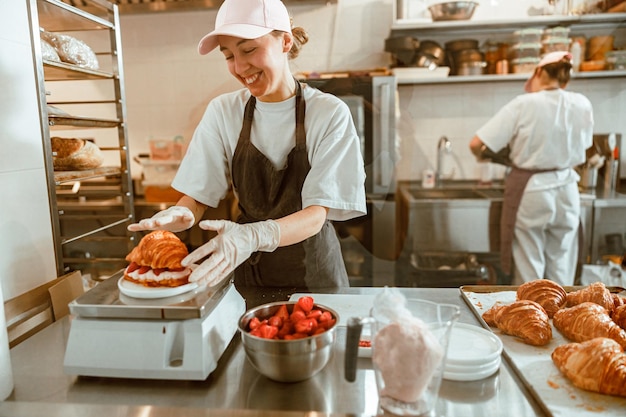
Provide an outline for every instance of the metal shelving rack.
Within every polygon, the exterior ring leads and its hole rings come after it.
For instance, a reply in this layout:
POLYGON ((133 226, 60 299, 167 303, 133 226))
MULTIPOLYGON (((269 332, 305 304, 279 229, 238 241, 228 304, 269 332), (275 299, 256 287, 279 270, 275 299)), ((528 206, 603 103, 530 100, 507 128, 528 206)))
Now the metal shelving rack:
POLYGON ((127 231, 125 227, 135 219, 127 133, 123 67, 118 6, 105 0, 88 0, 83 2, 85 7, 76 7, 58 0, 28 0, 32 38, 32 46, 41 121, 41 129, 49 194, 50 212, 54 238, 58 275, 74 270, 93 273, 95 278, 114 273, 126 264, 124 258, 137 240, 135 234, 127 231), (80 39, 82 34, 98 33, 107 45, 104 51, 95 51, 103 69, 94 70, 63 62, 44 60, 41 53, 40 29, 61 33, 80 39), (83 171, 54 171, 51 136, 72 137, 72 131, 79 135, 86 130, 105 155, 119 155, 119 163, 83 171), (57 99, 47 90, 51 88, 63 90, 66 82, 101 82, 96 90, 104 89, 110 97, 104 99, 97 94, 88 98, 57 99), (66 105, 94 114, 105 111, 108 116, 102 117, 62 114, 51 111, 49 106, 62 106, 66 105))
MULTIPOLYGON (((572 33, 583 33, 590 36, 604 34, 610 31, 626 38, 626 13, 608 13, 573 15, 534 16, 522 19, 503 19, 483 20, 445 21, 435 22, 424 19, 406 19, 399 17, 401 13, 396 0, 393 11, 394 19, 392 23, 390 36, 412 36, 421 40, 429 39, 444 43, 449 40, 466 38, 489 39, 501 39, 510 37, 515 30, 532 27, 547 27, 562 26, 569 27, 572 33)), ((521 74, 460 76, 453 76, 438 78, 420 78, 398 79, 398 85, 423 84, 476 83, 487 83, 525 80, 529 74, 521 74)), ((574 74, 573 79, 609 79, 626 77, 626 70, 579 72, 574 74)))

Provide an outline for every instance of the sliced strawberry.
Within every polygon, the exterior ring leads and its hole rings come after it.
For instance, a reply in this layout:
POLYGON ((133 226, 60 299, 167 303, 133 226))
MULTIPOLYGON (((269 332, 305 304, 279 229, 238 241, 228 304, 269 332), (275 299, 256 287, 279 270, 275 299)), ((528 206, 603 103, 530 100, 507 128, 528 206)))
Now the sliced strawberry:
POLYGON ((139 274, 144 274, 150 270, 152 268, 149 266, 141 266, 139 269, 139 274))
POLYGON ((322 323, 332 320, 332 316, 330 312, 326 311, 322 313, 318 319, 319 322, 322 323))
POLYGON ((314 309, 305 317, 310 318, 312 318, 318 320, 319 320, 322 314, 322 311, 318 309, 314 309))
POLYGON ((259 337, 265 338, 268 339, 272 339, 277 336, 278 332, 278 328, 274 326, 272 326, 268 324, 261 324, 261 326, 257 329, 259 332, 259 337))
POLYGON ((132 262, 128 265, 127 269, 127 273, 130 273, 140 268, 140 267, 136 262, 132 262))
POLYGON ((288 320, 284 322, 282 327, 280 327, 278 333, 278 337, 282 339, 286 336, 294 333, 294 323, 288 320))
POLYGON ((279 317, 275 316, 273 316, 268 319, 268 324, 275 327, 280 328, 282 327, 283 323, 283 319, 279 317))
POLYGON ((290 316, 290 320, 294 323, 295 323, 301 320, 306 319, 306 314, 301 310, 299 310, 295 311, 295 309, 290 316))
POLYGON ((281 305, 274 315, 276 317, 281 318, 283 322, 287 321, 289 318, 289 314, 286 303, 285 305, 284 303, 283 305, 281 305))
POLYGON ((250 330, 254 330, 258 328, 261 324, 260 320, 256 317, 254 317, 249 321, 248 326, 248 327, 250 330))
POLYGON ((307 315, 313 309, 314 303, 314 299, 310 296, 303 296, 298 299, 297 304, 307 315))
POLYGON ((167 270, 167 268, 155 268, 157 269, 153 269, 153 273, 157 276, 161 274, 163 272, 167 270))
POLYGON ((295 323, 295 329, 297 333, 311 334, 317 329, 318 325, 317 321, 318 320, 305 318, 305 319, 299 321, 295 323))

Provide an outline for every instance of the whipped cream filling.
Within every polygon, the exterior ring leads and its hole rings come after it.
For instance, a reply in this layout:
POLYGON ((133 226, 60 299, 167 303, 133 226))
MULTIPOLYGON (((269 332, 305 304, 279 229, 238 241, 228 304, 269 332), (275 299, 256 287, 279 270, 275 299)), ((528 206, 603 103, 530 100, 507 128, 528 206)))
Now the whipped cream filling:
POLYGON ((178 279, 182 278, 191 274, 192 270, 188 267, 181 271, 163 271, 157 276, 152 269, 151 269, 144 273, 140 274, 138 269, 132 272, 128 273, 128 266, 125 273, 125 274, 136 280, 141 281, 154 281, 158 282, 163 280, 174 279, 178 279))

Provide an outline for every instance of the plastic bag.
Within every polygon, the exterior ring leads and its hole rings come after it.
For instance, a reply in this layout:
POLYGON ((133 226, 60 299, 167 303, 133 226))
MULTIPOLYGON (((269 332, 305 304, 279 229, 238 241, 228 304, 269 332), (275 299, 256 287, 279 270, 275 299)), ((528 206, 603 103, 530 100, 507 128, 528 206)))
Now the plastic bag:
POLYGON ((95 70, 99 69, 99 63, 95 54, 91 48, 82 41, 71 36, 49 32, 42 30, 40 37, 54 47, 61 61, 79 66, 80 67, 95 70))
POLYGON ((41 42, 42 58, 45 60, 57 62, 61 62, 60 58, 55 49, 51 44, 46 41, 42 39, 41 38, 41 42))

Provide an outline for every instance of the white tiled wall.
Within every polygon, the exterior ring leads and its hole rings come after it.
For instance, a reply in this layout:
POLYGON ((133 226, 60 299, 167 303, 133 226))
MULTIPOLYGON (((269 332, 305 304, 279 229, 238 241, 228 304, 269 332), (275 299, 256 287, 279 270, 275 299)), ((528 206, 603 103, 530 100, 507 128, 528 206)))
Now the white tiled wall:
MULTIPOLYGON (((212 29, 216 10, 209 11, 122 16, 122 32, 126 79, 126 90, 131 150, 133 154, 148 152, 148 139, 153 138, 172 138, 179 134, 189 139, 208 101, 220 93, 240 87, 228 73, 220 52, 214 52, 206 56, 199 56, 196 51, 197 42, 204 34, 212 29)), ((458 178, 475 178, 479 176, 479 166, 469 152, 468 144, 476 129, 502 105, 522 91, 522 81, 494 84, 447 84, 424 86, 404 86, 399 89, 401 116, 398 133, 402 158, 398 166, 398 179, 419 179, 424 168, 432 168, 435 162, 436 143, 441 135, 447 135, 453 143, 453 154, 444 160, 446 172, 458 178)), ((327 71, 374 68, 388 65, 390 57, 384 50, 384 41, 390 34, 393 0, 339 0, 336 4, 288 5, 295 24, 303 27, 309 32, 310 40, 303 48, 300 56, 291 63, 293 71, 327 71)), ((595 108, 598 134, 615 131, 626 137, 626 122, 620 113, 626 106, 625 80, 579 81, 571 82, 570 88, 588 94, 595 108)), ((539 0, 481 0, 475 15, 476 19, 519 16, 532 7, 543 7, 547 2, 539 0)), ((140 174, 140 166, 133 165, 134 177, 140 174)), ((413 4, 429 2, 414 0, 413 4)))
POLYGON ((41 135, 28 22, 27 17, 26 1, 1 1, 0 6, 0 147, 0 189, 3 197, 0 212, 0 263, 3 267, 0 279, 5 300, 57 277, 50 221, 50 215, 41 141, 41 135))

